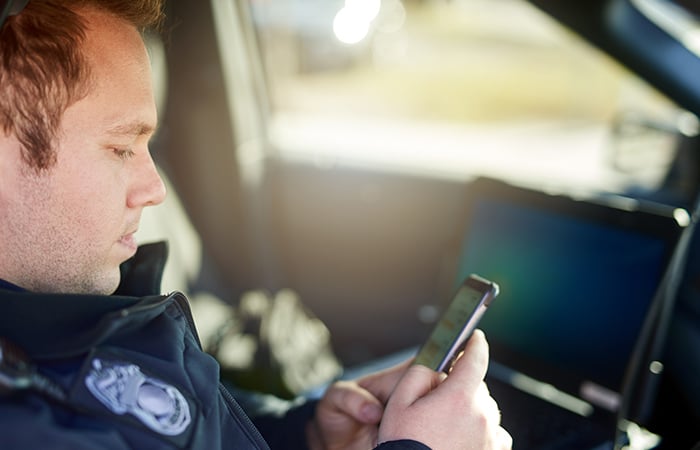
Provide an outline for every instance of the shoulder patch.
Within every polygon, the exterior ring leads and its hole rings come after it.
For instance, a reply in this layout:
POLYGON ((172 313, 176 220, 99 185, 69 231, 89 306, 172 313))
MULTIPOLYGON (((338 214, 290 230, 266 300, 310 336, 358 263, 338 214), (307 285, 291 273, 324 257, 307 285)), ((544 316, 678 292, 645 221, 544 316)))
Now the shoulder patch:
POLYGON ((177 388, 158 379, 145 375, 137 365, 129 363, 111 361, 95 357, 91 362, 91 366, 84 379, 85 385, 95 398, 112 412, 119 415, 130 414, 136 418, 150 429, 158 433, 169 436, 175 436, 184 432, 190 424, 192 419, 188 402, 183 395, 177 388))

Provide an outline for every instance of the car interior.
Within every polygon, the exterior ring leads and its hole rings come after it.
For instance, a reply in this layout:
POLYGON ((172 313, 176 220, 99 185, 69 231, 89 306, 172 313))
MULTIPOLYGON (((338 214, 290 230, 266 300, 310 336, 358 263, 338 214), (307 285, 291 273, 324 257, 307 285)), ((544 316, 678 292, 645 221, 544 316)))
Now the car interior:
POLYGON ((699 13, 696 3, 664 0, 599 0, 588 2, 537 0, 458 0, 306 1, 280 0, 189 2, 174 0, 167 3, 167 24, 161 34, 148 36, 159 95, 161 127, 151 149, 169 185, 170 199, 147 214, 140 230, 142 241, 167 239, 171 252, 162 289, 188 292, 205 346, 221 360, 223 373, 243 387, 284 396, 311 395, 337 376, 351 376, 413 354, 435 324, 461 277, 472 271, 498 280, 503 293, 482 324, 494 352, 487 380, 501 407, 505 426, 514 429, 515 448, 612 448, 613 439, 638 437, 628 448, 690 448, 699 438, 694 426, 700 423, 700 324, 693 233, 698 197, 700 81, 699 13), (513 418, 533 411, 519 412, 496 384, 515 384, 530 396, 556 388, 558 402, 604 428, 605 443, 579 437, 555 442, 530 441, 513 418), (533 215, 552 208, 551 214, 583 223, 565 231, 533 215), (482 206, 495 198, 519 209, 509 216, 508 205, 482 206), (532 366, 532 375, 512 367, 532 366))
POLYGON ((170 254, 161 289, 188 293, 204 348, 220 360, 223 377, 244 388, 282 396, 315 395, 333 378, 351 377, 412 356, 431 331, 463 277, 474 272, 498 282, 502 292, 481 323, 493 351, 487 380, 517 449, 691 449, 700 439, 700 245, 694 234, 700 190, 700 7, 692 0, 228 0, 198 1, 168 0, 163 30, 145 36, 152 60, 161 126, 150 147, 170 192, 164 204, 146 210, 138 234, 141 243, 167 240, 170 254), (535 438, 536 416, 554 405, 559 417, 576 419, 575 432, 554 427, 552 419, 541 419, 550 436, 535 438))

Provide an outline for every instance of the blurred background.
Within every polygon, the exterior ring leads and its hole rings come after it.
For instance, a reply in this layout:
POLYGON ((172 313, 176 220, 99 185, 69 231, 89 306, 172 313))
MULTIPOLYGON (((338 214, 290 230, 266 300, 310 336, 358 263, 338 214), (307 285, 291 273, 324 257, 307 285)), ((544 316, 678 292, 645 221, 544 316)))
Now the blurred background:
POLYGON ((674 156, 679 126, 697 127, 697 121, 643 81, 529 3, 517 0, 349 0, 331 1, 257 0, 250 2, 268 88, 270 152, 294 187, 279 187, 277 211, 285 211, 288 258, 286 275, 330 324, 343 358, 352 363, 399 346, 419 334, 404 327, 420 328, 433 320, 452 286, 453 244, 460 240, 460 187, 477 174, 500 178, 546 190, 576 192, 653 192, 661 183, 674 156), (372 306, 371 318, 357 306, 365 301, 372 306), (320 186, 314 179, 334 177, 335 182, 320 186), (386 333, 381 339, 370 338, 381 330, 386 333))
POLYGON ((319 166, 348 165, 421 176, 463 180, 476 173, 571 189, 621 190, 646 187, 653 189, 671 158, 673 133, 668 133, 682 112, 643 82, 528 3, 516 0, 371 0, 327 1, 257 0, 252 2, 254 19, 261 41, 271 105, 271 135, 279 158, 298 161, 312 161, 319 166), (642 157, 635 147, 634 163, 624 161, 619 147, 631 146, 634 132, 659 135, 643 144, 653 148, 642 157), (661 127, 622 131, 623 136, 610 136, 611 128, 632 115, 661 127))
MULTIPOLYGON (((679 144, 698 135, 698 119, 623 66, 527 1, 521 0, 225 0, 206 2, 169 1, 170 28, 164 48, 162 127, 153 150, 202 242, 181 260, 192 266, 185 290, 194 293, 203 289, 234 305, 249 290, 263 289, 273 294, 288 288, 329 328, 334 350, 344 365, 354 365, 422 342, 455 286, 456 263, 464 227, 468 183, 477 176, 488 176, 548 191, 576 194, 607 193, 655 196, 672 170, 682 170, 677 183, 694 182, 695 164, 677 164, 679 144)), ((681 196, 660 199, 670 203, 686 200, 681 196)), ((185 242, 173 239, 174 248, 185 242)))

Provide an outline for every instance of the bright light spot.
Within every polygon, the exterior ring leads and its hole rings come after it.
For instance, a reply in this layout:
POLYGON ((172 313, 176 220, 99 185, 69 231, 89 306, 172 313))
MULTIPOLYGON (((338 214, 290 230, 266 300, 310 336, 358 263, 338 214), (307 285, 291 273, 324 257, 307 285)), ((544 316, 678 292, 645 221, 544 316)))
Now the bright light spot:
POLYGON ((339 11, 334 18, 333 27, 334 32, 337 39, 346 44, 355 44, 361 41, 368 35, 370 22, 363 17, 361 10, 351 9, 346 6, 339 11))
POLYGON ((688 32, 683 38, 683 44, 690 50, 696 54, 700 56, 700 29, 694 29, 688 32))
POLYGON ((335 16, 333 24, 333 29, 337 39, 346 44, 355 44, 363 40, 369 33, 370 25, 378 16, 382 6, 381 0, 346 0, 345 5, 335 16))
POLYGON ((662 373, 664 367, 662 362, 656 361, 652 361, 650 364, 649 368, 650 372, 654 374, 658 374, 662 373))
MULTIPOLYGON (((689 112, 685 112, 681 114, 678 120, 678 128, 681 133, 688 137, 697 137, 700 133, 700 121, 697 116, 689 112)), ((698 48, 700 49, 700 44, 698 48)))
POLYGON ((680 226, 685 227, 689 225, 691 220, 689 213, 685 209, 679 208, 678 208, 673 211, 673 215, 676 221, 680 226))

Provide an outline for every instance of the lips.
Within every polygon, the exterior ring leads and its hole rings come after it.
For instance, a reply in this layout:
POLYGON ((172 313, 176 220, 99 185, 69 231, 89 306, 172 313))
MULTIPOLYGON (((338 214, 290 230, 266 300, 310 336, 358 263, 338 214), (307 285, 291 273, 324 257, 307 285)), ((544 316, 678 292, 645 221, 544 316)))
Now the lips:
POLYGON ((130 252, 135 253, 137 248, 136 238, 135 240, 134 232, 124 235, 119 239, 119 243, 128 249, 130 252))

